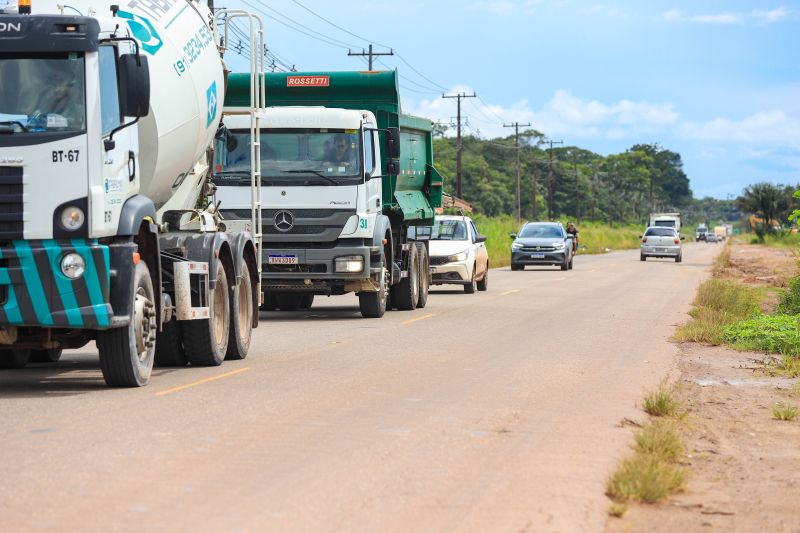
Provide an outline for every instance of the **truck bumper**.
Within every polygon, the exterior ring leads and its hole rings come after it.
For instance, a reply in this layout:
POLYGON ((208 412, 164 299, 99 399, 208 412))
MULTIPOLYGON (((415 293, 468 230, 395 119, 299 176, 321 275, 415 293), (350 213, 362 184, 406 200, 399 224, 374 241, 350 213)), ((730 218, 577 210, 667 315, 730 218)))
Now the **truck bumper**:
POLYGON ((112 310, 109 300, 110 288, 110 270, 109 247, 89 239, 67 240, 29 240, 14 241, 0 248, 0 325, 21 326, 32 326, 79 329, 105 329, 111 326, 112 310), (78 253, 86 264, 84 275, 72 281, 61 272, 61 260, 67 253, 78 253))
POLYGON ((333 248, 319 249, 265 249, 262 258, 263 267, 262 272, 262 284, 265 289, 269 290, 317 292, 330 292, 331 287, 344 285, 362 280, 370 277, 370 258, 371 248, 367 246, 338 246, 333 248), (363 269, 359 272, 335 272, 335 259, 344 256, 358 256, 363 258, 363 269), (297 265, 277 265, 269 263, 269 256, 297 257, 297 265))

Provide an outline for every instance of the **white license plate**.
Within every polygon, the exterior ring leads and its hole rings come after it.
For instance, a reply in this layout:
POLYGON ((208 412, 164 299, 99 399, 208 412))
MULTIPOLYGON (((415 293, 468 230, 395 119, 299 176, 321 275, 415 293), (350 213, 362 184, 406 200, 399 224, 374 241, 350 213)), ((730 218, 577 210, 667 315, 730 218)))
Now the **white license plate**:
POLYGON ((294 265, 298 264, 298 260, 296 255, 268 255, 268 264, 283 265, 294 265))
POLYGON ((666 251, 666 249, 664 248, 656 248, 655 252, 665 253, 666 251))
POLYGON ((542 254, 531 254, 530 258, 533 259, 544 259, 546 255, 542 254))

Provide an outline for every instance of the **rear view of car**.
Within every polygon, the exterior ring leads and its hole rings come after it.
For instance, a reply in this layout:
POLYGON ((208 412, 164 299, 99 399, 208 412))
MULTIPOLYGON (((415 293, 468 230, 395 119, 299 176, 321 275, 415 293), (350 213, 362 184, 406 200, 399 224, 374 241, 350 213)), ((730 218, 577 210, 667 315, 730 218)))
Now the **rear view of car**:
POLYGON ((682 252, 681 241, 683 238, 672 228, 666 227, 652 226, 647 229, 642 237, 640 249, 640 260, 645 262, 648 257, 665 258, 674 258, 675 262, 682 262, 682 252))

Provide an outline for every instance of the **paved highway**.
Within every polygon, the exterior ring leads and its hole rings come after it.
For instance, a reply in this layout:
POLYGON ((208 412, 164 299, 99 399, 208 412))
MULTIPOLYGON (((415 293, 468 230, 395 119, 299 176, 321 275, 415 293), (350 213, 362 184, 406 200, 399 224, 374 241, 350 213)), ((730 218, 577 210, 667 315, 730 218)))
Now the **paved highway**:
POLYGON ((574 272, 545 269, 511 272, 506 268, 491 271, 489 292, 466 295, 459 290, 435 289, 425 310, 389 313, 381 320, 360 319, 356 297, 319 298, 310 312, 263 313, 249 358, 214 368, 158 369, 146 389, 106 389, 92 347, 66 353, 60 363, 0 372, 0 437, 3 451, 0 466, 0 531, 40 530, 361 531, 601 531, 605 520, 604 480, 632 438, 619 421, 642 416, 636 406, 644 391, 672 372, 676 347, 667 341, 675 324, 683 320, 698 284, 707 274, 718 246, 689 244, 680 265, 663 259, 640 263, 637 251, 576 257, 574 272))

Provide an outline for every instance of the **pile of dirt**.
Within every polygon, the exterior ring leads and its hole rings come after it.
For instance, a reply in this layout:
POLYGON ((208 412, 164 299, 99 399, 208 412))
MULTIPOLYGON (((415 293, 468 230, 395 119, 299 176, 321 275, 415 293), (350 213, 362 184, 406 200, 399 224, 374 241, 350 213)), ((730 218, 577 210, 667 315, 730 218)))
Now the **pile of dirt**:
POLYGON ((747 285, 761 287, 775 287, 784 288, 788 286, 788 280, 799 274, 797 254, 792 250, 762 246, 748 245, 735 243, 731 246, 730 265, 717 276, 722 279, 731 279, 739 281, 747 285))

